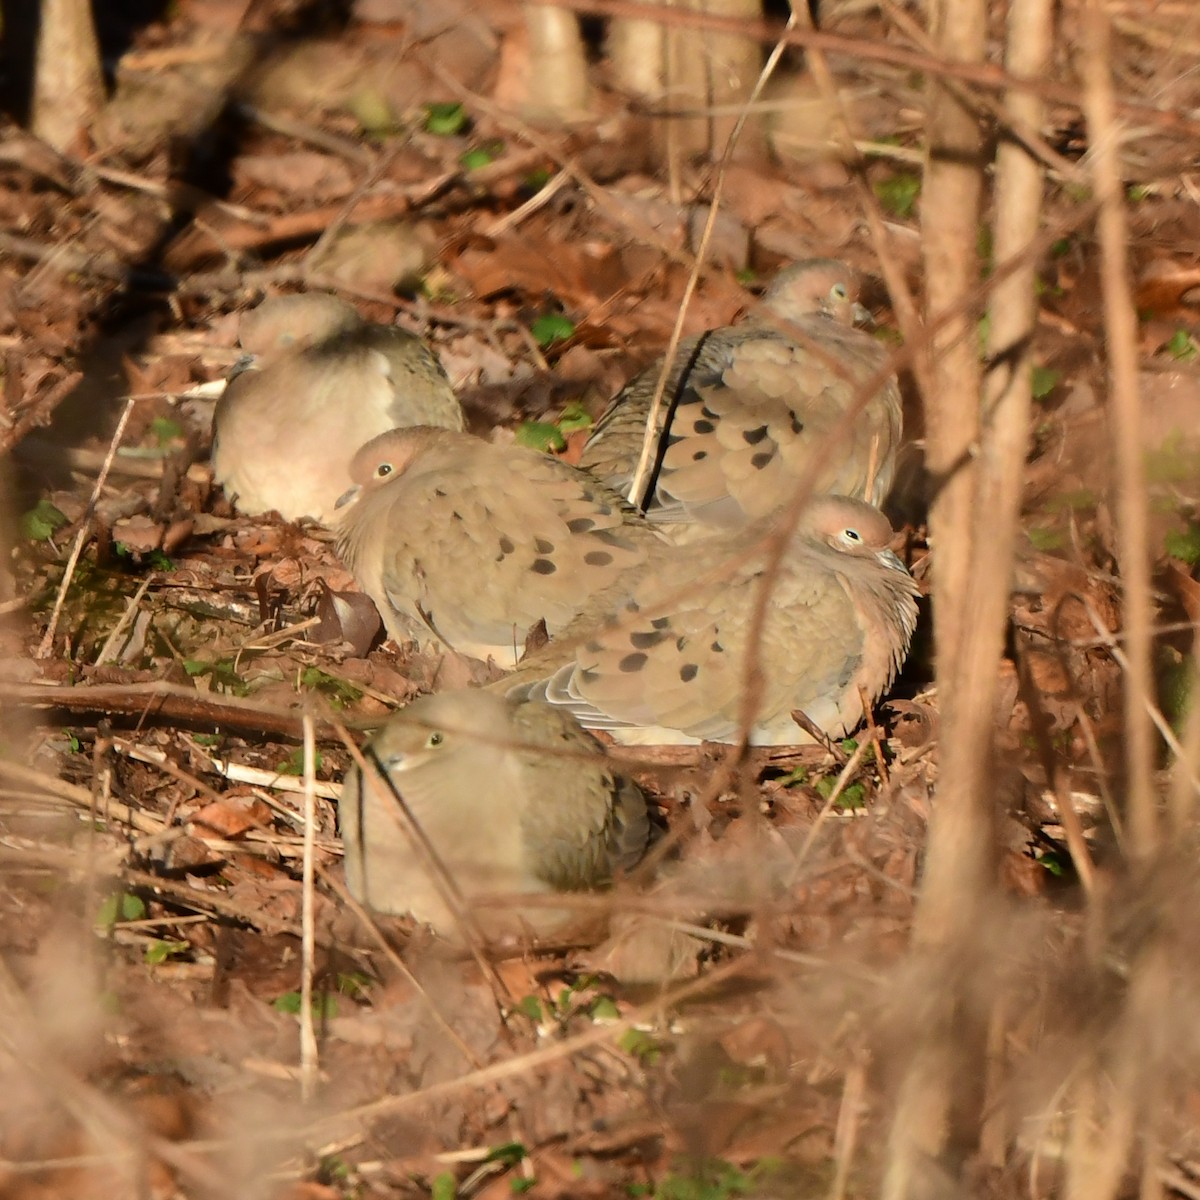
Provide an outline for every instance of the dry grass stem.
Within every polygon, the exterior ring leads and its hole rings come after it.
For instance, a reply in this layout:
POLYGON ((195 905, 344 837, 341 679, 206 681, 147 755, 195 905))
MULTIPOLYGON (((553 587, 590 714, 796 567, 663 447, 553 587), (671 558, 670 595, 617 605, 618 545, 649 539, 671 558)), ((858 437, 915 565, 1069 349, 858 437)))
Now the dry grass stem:
POLYGON ((1148 540, 1148 520, 1138 381, 1138 327, 1129 280, 1128 233, 1124 192, 1117 157, 1119 135, 1110 65, 1110 22, 1098 0, 1087 0, 1082 18, 1086 39, 1081 65, 1091 146, 1089 151, 1095 194, 1101 206, 1097 224, 1107 350, 1113 460, 1116 468, 1117 547, 1122 579, 1123 609, 1129 665, 1125 675, 1124 706, 1124 738, 1130 850, 1138 859, 1149 859, 1158 846, 1159 826, 1153 783, 1154 742, 1144 698, 1152 695, 1151 638, 1153 611, 1148 540))
POLYGON ((299 1015, 301 1096, 307 1102, 315 1095, 319 1069, 319 1054, 314 1023, 313 1000, 313 986, 315 975, 315 924, 314 869, 316 818, 316 744, 312 715, 304 714, 303 779, 304 784, 301 946, 301 1009, 299 1015))
POLYGON ((127 400, 110 443, 108 453, 100 469, 76 538, 64 569, 64 573, 48 623, 47 628, 37 651, 37 658, 48 658, 52 651, 59 619, 83 548, 91 533, 91 519, 135 404, 134 397, 127 400))
MULTIPOLYGON (((678 315, 663 355, 663 365, 650 402, 642 448, 632 478, 627 498, 635 507, 645 508, 653 482, 648 478, 665 422, 664 403, 668 381, 683 333, 689 305, 705 262, 720 210, 728 170, 734 150, 755 104, 777 66, 785 48, 785 42, 779 41, 773 47, 745 104, 740 109, 717 166, 716 175, 708 205, 708 213, 696 250, 694 263, 681 298, 678 315)), ((787 28, 791 28, 796 18, 794 11, 789 17, 787 28)), ((667 39, 668 52, 674 45, 673 39, 667 39)), ((668 136, 675 125, 667 121, 668 136)))

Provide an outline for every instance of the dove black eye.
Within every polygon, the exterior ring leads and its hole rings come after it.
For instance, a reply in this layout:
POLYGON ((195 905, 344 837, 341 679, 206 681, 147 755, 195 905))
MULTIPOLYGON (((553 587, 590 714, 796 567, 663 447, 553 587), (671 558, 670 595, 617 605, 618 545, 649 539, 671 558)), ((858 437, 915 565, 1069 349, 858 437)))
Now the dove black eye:
POLYGON ((434 748, 441 745, 444 740, 444 736, 441 732, 435 731, 430 734, 426 744, 430 748, 434 748))
POLYGON ((375 473, 377 478, 385 478, 393 472, 393 466, 389 463, 382 463, 377 466, 375 473))
POLYGON ((849 541, 857 543, 862 541, 861 535, 854 528, 849 528, 844 531, 843 536, 849 541))
POLYGON ((830 293, 833 299, 840 301, 848 299, 848 291, 845 285, 841 283, 837 283, 832 286, 830 293))

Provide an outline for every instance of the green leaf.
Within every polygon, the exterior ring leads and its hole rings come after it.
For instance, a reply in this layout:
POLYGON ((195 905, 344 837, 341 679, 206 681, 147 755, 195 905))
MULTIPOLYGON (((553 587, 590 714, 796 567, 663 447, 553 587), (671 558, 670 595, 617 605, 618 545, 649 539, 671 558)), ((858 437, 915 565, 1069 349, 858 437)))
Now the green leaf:
POLYGON ((883 207, 895 216, 904 219, 912 216, 921 190, 921 180, 919 176, 906 172, 901 172, 874 183, 873 190, 883 207))
POLYGON ((662 1055, 662 1046, 652 1036, 644 1031, 636 1029, 627 1029, 618 1040, 618 1046, 625 1052, 649 1065, 655 1063, 662 1055))
POLYGON ((123 892, 109 895, 101 904, 96 917, 96 925, 112 926, 119 922, 124 922, 140 920, 145 918, 147 910, 144 902, 135 895, 123 892))
POLYGON ((190 948, 188 943, 176 940, 156 939, 148 944, 144 952, 144 961, 149 965, 159 965, 174 956, 186 953, 190 948))
POLYGON ((149 429, 161 448, 174 441, 182 440, 184 436, 183 426, 176 420, 165 417, 156 417, 151 422, 149 429))
POLYGON ((536 341, 543 347, 548 347, 556 342, 565 340, 575 333, 575 325, 571 320, 561 313, 546 313, 536 319, 531 326, 531 331, 536 341))
POLYGON ((591 416, 585 407, 578 402, 572 402, 564 407, 557 423, 560 430, 565 434, 590 429, 593 423, 591 416))
POLYGON ((534 1188, 538 1181, 536 1177, 530 1177, 528 1178, 514 1178, 510 1180, 510 1190, 515 1194, 521 1194, 534 1188))
POLYGON ((1032 398, 1040 400, 1045 398, 1057 387, 1061 377, 1060 372, 1052 369, 1035 365, 1032 372, 1031 387, 1032 398))
POLYGON ((427 132, 441 136, 452 136, 462 131, 467 123, 467 115, 461 102, 429 104, 425 106, 426 117, 425 128, 427 132))
POLYGON ((540 1023, 543 1019, 543 1010, 541 1002, 537 996, 530 994, 522 998, 516 1006, 515 1011, 527 1017, 531 1020, 540 1023))
POLYGON ((1200 525, 1190 521, 1184 529, 1169 531, 1165 536, 1164 547, 1167 554, 1193 567, 1200 563, 1200 525))
POLYGON ((481 146, 464 152, 459 159, 460 165, 466 170, 475 170, 488 165, 494 160, 494 156, 481 146))
POLYGON ((981 356, 986 356, 990 331, 990 311, 985 311, 979 320, 977 327, 977 334, 979 346, 979 352, 981 356))
POLYGON ((524 189, 535 193, 543 188, 553 176, 553 172, 547 168, 538 168, 526 175, 524 181, 524 189))
POLYGON ((65 515, 46 499, 41 499, 33 509, 23 514, 20 520, 21 533, 28 541, 48 541, 55 531, 67 523, 68 519, 65 515))
POLYGON ((726 1200, 758 1190, 756 1177, 765 1173, 757 1166, 747 1173, 722 1160, 712 1160, 689 1166, 687 1173, 674 1172, 663 1178, 653 1192, 654 1200, 726 1200))
POLYGON ((1038 551, 1045 552, 1060 549, 1067 541, 1062 531, 1049 527, 1031 527, 1026 532, 1032 546, 1038 551))
POLYGON ((1198 350, 1196 344, 1186 330, 1178 328, 1167 343, 1165 349, 1175 360, 1183 362, 1190 362, 1197 357, 1198 350))
POLYGON ((515 431, 515 440, 517 444, 543 452, 560 452, 565 448, 566 442, 558 426, 549 422, 525 421, 515 431))
POLYGON ((790 772, 779 779, 779 783, 783 787, 789 788, 807 783, 809 775, 808 769, 802 765, 797 765, 790 772))
POLYGON ((361 972, 340 972, 336 977, 336 988, 339 993, 354 998, 365 997, 369 991, 372 982, 369 976, 361 972))
POLYGON ((341 708, 354 703, 361 699, 363 694, 361 690, 313 665, 301 672, 300 681, 303 686, 315 689, 331 701, 335 707, 341 708))
MULTIPOLYGON (((280 775, 301 776, 304 771, 304 752, 302 746, 293 749, 286 760, 278 764, 276 769, 280 775)), ((318 751, 315 756, 314 772, 319 772, 323 764, 323 758, 318 751)))
POLYGON ((438 1175, 431 1181, 430 1200, 456 1200, 457 1194, 457 1187, 454 1175, 446 1171, 438 1175))
POLYGON ((367 87, 353 94, 347 102, 347 107, 358 122, 361 129, 364 133, 377 138, 397 131, 400 127, 400 122, 389 98, 379 89, 367 87))
POLYGON ((589 1015, 594 1022, 606 1022, 618 1020, 620 1016, 619 1008, 613 999, 607 996, 600 996, 595 999, 589 1009, 589 1015))
POLYGON ((485 143, 467 150, 459 158, 460 165, 467 170, 474 170, 485 166, 496 160, 503 153, 505 146, 503 140, 493 139, 485 143))
POLYGON ((329 1155, 320 1159, 319 1166, 319 1176, 329 1180, 344 1182, 350 1180, 353 1174, 353 1169, 344 1159, 337 1155, 329 1155))
MULTIPOLYGON (((843 788, 836 801, 834 807, 840 811, 854 811, 864 807, 866 794, 865 784, 859 783, 852 783, 843 788)), ((827 800, 833 793, 836 783, 836 779, 827 776, 817 780, 814 786, 816 791, 822 798, 827 800)))
POLYGON ((857 811, 865 807, 866 797, 866 789, 864 784, 856 782, 848 785, 843 790, 835 804, 835 808, 841 811, 857 811))
POLYGON ((211 662, 195 659, 183 659, 182 665, 186 673, 193 677, 210 676, 214 684, 227 688, 233 694, 243 696, 249 693, 249 685, 237 674, 232 660, 219 660, 211 662))
MULTIPOLYGON (((312 1001, 312 1008, 314 1019, 328 1019, 337 1015, 337 997, 331 994, 315 995, 312 1001)), ((302 997, 300 991, 290 991, 278 997, 272 1004, 277 1011, 298 1016, 301 1010, 302 997)))
POLYGON ((1146 185, 1132 184, 1127 187, 1126 193, 1130 202, 1136 203, 1148 198, 1151 194, 1150 188, 1146 185))
POLYGON ((516 1142, 508 1142, 500 1145, 489 1151, 484 1161, 489 1163, 494 1162, 504 1163, 510 1166, 517 1164, 527 1157, 527 1151, 523 1144, 516 1142))
POLYGON ((1067 874, 1067 864, 1069 860, 1057 852, 1048 852, 1039 856, 1037 861, 1049 874, 1061 878, 1067 874))

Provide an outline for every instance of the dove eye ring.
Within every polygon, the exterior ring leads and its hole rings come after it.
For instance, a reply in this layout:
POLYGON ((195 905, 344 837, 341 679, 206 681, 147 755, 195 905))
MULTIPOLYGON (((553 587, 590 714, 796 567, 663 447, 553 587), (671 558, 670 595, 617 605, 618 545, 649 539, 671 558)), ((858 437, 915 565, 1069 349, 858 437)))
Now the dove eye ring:
POLYGON ((844 530, 842 535, 845 540, 856 544, 862 542, 862 538, 858 531, 852 528, 848 528, 844 530))
POLYGON ((849 294, 847 288, 844 284, 839 282, 834 284, 831 288, 830 293, 831 297, 837 301, 843 301, 848 299, 849 294))

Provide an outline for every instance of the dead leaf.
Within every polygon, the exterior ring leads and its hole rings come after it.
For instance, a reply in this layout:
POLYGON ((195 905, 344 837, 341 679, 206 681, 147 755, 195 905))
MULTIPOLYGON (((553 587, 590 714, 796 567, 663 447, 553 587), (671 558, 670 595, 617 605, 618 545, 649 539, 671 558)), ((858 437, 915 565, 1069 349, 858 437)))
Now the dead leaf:
POLYGON ((188 829, 201 839, 227 840, 236 838, 250 830, 268 827, 271 820, 271 810, 258 798, 248 795, 228 794, 220 801, 207 804, 191 818, 188 829))

